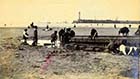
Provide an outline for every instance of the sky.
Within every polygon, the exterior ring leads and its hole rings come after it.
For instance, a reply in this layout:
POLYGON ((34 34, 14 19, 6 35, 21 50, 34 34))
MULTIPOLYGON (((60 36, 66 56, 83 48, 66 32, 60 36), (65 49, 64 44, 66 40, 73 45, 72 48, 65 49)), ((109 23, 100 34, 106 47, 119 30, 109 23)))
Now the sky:
POLYGON ((33 21, 34 22, 57 22, 66 21, 71 22, 78 19, 78 13, 80 10, 81 14, 81 18, 94 19, 111 19, 116 20, 114 19, 123 20, 140 20, 140 9, 139 4, 140 6, 140 0, 0 0, 0 23, 13 24, 28 23, 33 21))

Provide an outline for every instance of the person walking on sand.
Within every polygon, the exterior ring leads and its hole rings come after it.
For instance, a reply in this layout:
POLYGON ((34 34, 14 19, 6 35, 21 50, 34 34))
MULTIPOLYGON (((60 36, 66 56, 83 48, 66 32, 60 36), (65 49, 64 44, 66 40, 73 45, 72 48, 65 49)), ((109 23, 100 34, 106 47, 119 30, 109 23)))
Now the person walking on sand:
POLYGON ((35 46, 37 46, 38 40, 38 29, 37 31, 38 27, 36 25, 34 28, 34 34, 33 41, 32 45, 35 46))
POLYGON ((53 44, 55 46, 57 38, 57 30, 56 32, 55 30, 53 34, 51 34, 51 42, 53 48, 53 44))
POLYGON ((28 29, 24 29, 23 34, 24 44, 27 44, 28 35, 27 30, 28 29))

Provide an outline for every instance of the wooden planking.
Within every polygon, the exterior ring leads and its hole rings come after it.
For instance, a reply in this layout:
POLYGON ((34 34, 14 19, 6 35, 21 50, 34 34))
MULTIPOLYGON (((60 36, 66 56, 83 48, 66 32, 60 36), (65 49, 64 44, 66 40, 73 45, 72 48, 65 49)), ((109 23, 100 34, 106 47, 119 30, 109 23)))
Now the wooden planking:
POLYGON ((89 36, 76 36, 74 37, 70 40, 75 41, 85 41, 83 40, 91 42, 89 41, 108 41, 117 39, 124 40, 124 39, 129 40, 135 40, 139 41, 140 39, 140 37, 138 36, 102 36, 94 37, 96 38, 91 40, 89 36))
POLYGON ((135 44, 139 45, 140 43, 140 37, 136 36, 124 36, 126 37, 120 36, 99 36, 94 39, 89 38, 89 36, 75 36, 77 37, 73 37, 70 41, 71 43, 75 43, 79 44, 77 43, 86 44, 91 45, 89 44, 96 45, 107 45, 113 40, 117 40, 115 39, 120 40, 127 40, 127 41, 130 45, 134 45, 132 44, 137 45, 135 44))

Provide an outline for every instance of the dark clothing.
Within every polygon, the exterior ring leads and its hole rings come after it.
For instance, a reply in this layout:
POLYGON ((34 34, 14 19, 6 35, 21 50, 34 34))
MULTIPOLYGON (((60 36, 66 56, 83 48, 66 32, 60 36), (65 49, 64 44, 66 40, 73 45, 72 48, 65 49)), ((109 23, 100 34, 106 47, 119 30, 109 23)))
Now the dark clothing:
POLYGON ((37 46, 38 40, 38 33, 37 28, 34 32, 33 43, 32 44, 33 46, 37 46))
POLYGON ((59 40, 62 41, 62 36, 65 32, 62 28, 59 32, 59 40))
POLYGON ((33 22, 30 24, 31 28, 34 28, 34 23, 33 22))
POLYGON ((34 32, 34 38, 37 39, 38 39, 38 31, 36 29, 34 32))
POLYGON ((94 29, 92 29, 91 32, 91 36, 96 35, 94 36, 98 36, 98 34, 96 30, 94 29), (95 33, 96 33, 96 34, 95 35, 95 33))
POLYGON ((71 38, 75 36, 75 32, 72 30, 70 29, 72 28, 67 28, 66 33, 63 29, 61 30, 60 31, 61 34, 59 35, 63 35, 62 36, 61 40, 63 41, 61 41, 63 46, 64 46, 64 45, 69 43, 71 38), (62 32, 63 32, 63 33, 62 34, 62 32))
POLYGON ((73 37, 75 36, 75 33, 72 29, 70 32, 70 36, 73 37))
POLYGON ((57 39, 57 34, 53 33, 51 36, 51 42, 55 42, 57 39))
POLYGON ((119 50, 118 49, 121 44, 121 41, 119 40, 113 40, 115 41, 111 41, 108 46, 108 49, 114 53, 117 53, 115 54, 119 53, 119 50))
POLYGON ((98 31, 97 33, 96 29, 93 28, 91 31, 91 39, 97 37, 98 35, 98 31))
POLYGON ((124 37, 125 33, 127 37, 128 34, 129 32, 129 29, 126 27, 124 27, 119 30, 119 34, 121 34, 122 33, 124 37))
POLYGON ((63 34, 62 39, 63 44, 68 44, 71 37, 69 32, 67 32, 63 34))
POLYGON ((51 35, 51 39, 52 47, 56 45, 55 44, 57 39, 57 31, 56 31, 51 35))

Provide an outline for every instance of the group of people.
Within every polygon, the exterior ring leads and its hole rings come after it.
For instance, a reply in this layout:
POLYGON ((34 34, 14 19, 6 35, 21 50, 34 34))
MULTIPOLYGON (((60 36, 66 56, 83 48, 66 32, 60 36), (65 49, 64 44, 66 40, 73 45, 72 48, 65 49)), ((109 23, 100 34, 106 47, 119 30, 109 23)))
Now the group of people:
MULTIPOLYGON (((64 29, 60 29, 59 32, 55 31, 53 32, 55 33, 51 34, 51 41, 52 45, 55 45, 58 37, 57 34, 58 32, 59 37, 59 41, 60 41, 62 46, 69 43, 71 38, 75 36, 75 34, 74 30, 73 30, 70 28, 62 28, 64 29)), ((33 28, 34 30, 33 41, 32 45, 35 46, 37 46, 38 40, 38 27, 35 25, 34 25, 33 21, 27 29, 24 29, 23 35, 24 43, 27 44, 27 40, 29 35, 27 32, 28 28, 33 28)), ((122 34, 127 36, 129 32, 129 29, 127 27, 123 27, 122 29, 121 27, 118 33, 121 34, 122 32, 122 34)), ((90 34, 91 39, 96 39, 94 38, 98 36, 98 33, 96 29, 94 28, 92 28, 90 34)), ((140 24, 136 32, 135 31, 135 35, 140 35, 140 24)), ((49 28, 48 25, 47 28, 49 28)), ((115 50, 114 52, 116 52, 115 50)))
MULTIPOLYGON (((117 39, 116 40, 110 41, 110 42, 107 47, 109 50, 110 51, 112 51, 114 53, 119 53, 122 52, 120 53, 126 55, 126 54, 130 55, 133 50, 134 50, 133 54, 137 54, 137 49, 139 49, 135 46, 130 46, 126 44, 128 44, 126 39, 121 39, 123 40, 117 39)), ((123 27, 122 29, 121 27, 118 33, 120 36, 122 33, 122 36, 127 36, 130 31, 127 27, 123 27)), ((97 30, 93 28, 91 31, 91 37, 90 35, 91 39, 92 39, 98 36, 98 34, 97 30)), ((140 35, 140 24, 136 32, 135 31, 135 35, 140 35)))
MULTIPOLYGON (((59 39, 61 43, 61 45, 63 45, 69 43, 69 40, 73 37, 75 36, 75 32, 70 28, 63 28, 62 30, 61 28, 58 34, 59 34, 59 39)), ((24 29, 23 35, 24 43, 24 44, 28 44, 27 41, 27 40, 29 37, 29 36, 28 32, 27 32, 29 28, 32 28, 34 29, 32 46, 37 46, 38 42, 38 27, 34 25, 33 21, 30 25, 30 27, 29 25, 27 29, 24 29)), ((55 32, 51 34, 51 41, 52 47, 55 46, 57 39, 58 38, 57 31, 53 31, 55 32)))
MULTIPOLYGON (((30 25, 31 27, 28 26, 28 28, 33 28, 34 30, 34 34, 33 39, 32 46, 37 46, 38 40, 38 27, 34 25, 33 21, 30 25)), ((27 41, 27 40, 29 36, 29 34, 27 32, 28 29, 24 29, 23 35, 24 43, 24 44, 28 44, 27 41)))
POLYGON ((60 30, 59 33, 59 39, 61 43, 61 45, 68 44, 71 38, 75 36, 75 32, 70 28, 64 28, 60 30))
POLYGON ((129 55, 139 56, 138 55, 139 48, 138 50, 137 46, 138 45, 140 44, 137 44, 137 41, 136 44, 133 45, 129 43, 126 39, 116 39, 112 41, 108 44, 108 46, 107 47, 109 51, 115 54, 129 55))
MULTIPOLYGON (((75 36, 75 32, 72 30, 70 29, 72 28, 62 28, 64 29, 60 29, 58 33, 59 35, 59 41, 62 43, 59 43, 63 46, 66 44, 68 44, 71 38, 75 36)), ((52 47, 55 46, 57 39, 58 35, 57 37, 57 31, 54 31, 53 35, 52 33, 51 35, 51 39, 52 47)))
MULTIPOLYGON (((122 29, 121 27, 118 33, 119 35, 126 36, 128 35, 130 31, 128 27, 123 27, 122 29)), ((96 29, 94 28, 92 28, 91 31, 91 36, 90 34, 91 39, 96 39, 94 38, 98 36, 98 33, 96 29)), ((135 33, 135 35, 140 35, 140 25, 138 29, 135 33)))

